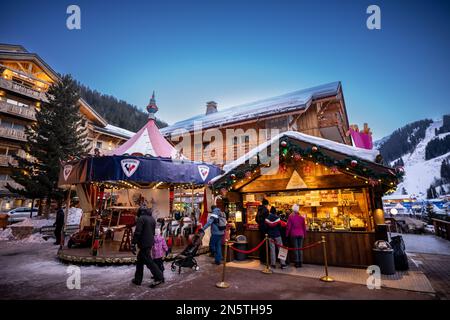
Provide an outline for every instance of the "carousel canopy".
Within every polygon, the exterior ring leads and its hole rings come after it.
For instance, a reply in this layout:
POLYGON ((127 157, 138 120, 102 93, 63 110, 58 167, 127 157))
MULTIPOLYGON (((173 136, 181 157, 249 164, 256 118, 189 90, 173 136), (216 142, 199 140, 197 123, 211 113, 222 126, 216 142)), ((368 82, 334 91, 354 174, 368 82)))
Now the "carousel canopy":
POLYGON ((155 114, 158 110, 155 99, 154 91, 147 108, 149 115, 148 121, 144 127, 142 128, 133 136, 127 141, 116 149, 112 151, 109 155, 130 155, 141 156, 150 155, 154 157, 175 158, 180 158, 182 157, 177 151, 161 134, 155 122, 155 114))
POLYGON ((148 106, 149 118, 147 124, 126 142, 107 156, 91 157, 64 164, 60 171, 59 186, 84 183, 99 182, 120 183, 131 184, 135 186, 148 187, 163 184, 185 184, 204 185, 212 179, 222 173, 221 169, 213 165, 188 160, 177 152, 175 148, 161 135, 156 125, 154 115, 158 110, 153 92, 152 97, 148 106))

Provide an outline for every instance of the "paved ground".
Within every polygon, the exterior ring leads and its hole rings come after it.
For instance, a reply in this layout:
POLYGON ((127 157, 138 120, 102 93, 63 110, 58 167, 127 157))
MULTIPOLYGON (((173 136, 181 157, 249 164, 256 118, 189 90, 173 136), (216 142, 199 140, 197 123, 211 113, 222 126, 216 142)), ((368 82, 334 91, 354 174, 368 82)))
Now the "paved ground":
MULTIPOLYGON (((89 266, 81 267, 81 290, 69 290, 66 286, 68 265, 61 264, 55 257, 56 249, 51 243, 35 244, 12 243, 2 241, 0 245, 0 299, 225 299, 229 300, 238 299, 436 299, 435 295, 401 290, 384 288, 377 290, 369 290, 366 286, 362 285, 338 282, 330 283, 323 283, 316 279, 277 274, 266 275, 258 271, 228 268, 227 279, 232 286, 228 289, 218 289, 214 285, 220 278, 221 268, 211 264, 208 256, 202 256, 198 259, 201 266, 200 271, 185 270, 179 275, 168 270, 165 271, 167 281, 163 286, 157 289, 148 289, 149 280, 140 287, 136 287, 130 283, 134 270, 134 266, 103 267, 89 266)), ((148 279, 149 273, 145 273, 148 279)))
MULTIPOLYGON (((420 253, 434 254, 445 255, 450 255, 450 241, 437 237, 433 235, 425 234, 422 235, 418 234, 401 234, 405 243, 406 250, 407 252, 420 253)), ((392 237, 399 234, 392 233, 392 237)))

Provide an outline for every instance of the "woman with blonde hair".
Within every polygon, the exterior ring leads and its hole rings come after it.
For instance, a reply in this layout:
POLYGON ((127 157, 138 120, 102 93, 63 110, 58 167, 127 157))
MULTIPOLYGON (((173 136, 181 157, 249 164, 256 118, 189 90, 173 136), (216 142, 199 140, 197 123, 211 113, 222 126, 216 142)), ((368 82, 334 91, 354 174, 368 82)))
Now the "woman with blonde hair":
MULTIPOLYGON (((286 235, 289 239, 292 247, 297 249, 303 247, 303 242, 306 235, 306 222, 304 217, 300 215, 299 207, 296 203, 292 207, 292 213, 288 219, 286 231, 286 235)), ((303 258, 303 252, 300 250, 294 250, 295 258, 295 267, 301 267, 303 258)))

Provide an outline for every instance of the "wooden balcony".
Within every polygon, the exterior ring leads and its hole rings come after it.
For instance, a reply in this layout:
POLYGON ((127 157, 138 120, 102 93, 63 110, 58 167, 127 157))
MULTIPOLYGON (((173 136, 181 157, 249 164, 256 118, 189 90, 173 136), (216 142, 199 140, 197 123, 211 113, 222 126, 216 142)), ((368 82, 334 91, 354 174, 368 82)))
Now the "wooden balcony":
POLYGON ((36 120, 35 114, 36 114, 35 110, 31 107, 27 108, 28 107, 19 106, 8 103, 4 101, 0 101, 0 112, 6 113, 12 115, 17 116, 31 120, 36 120))
POLYGON ((6 180, 8 181, 3 180, 1 181, 0 182, 0 190, 7 190, 6 187, 7 184, 14 188, 19 189, 23 188, 22 186, 12 180, 6 180))
POLYGON ((47 100, 45 93, 34 88, 30 88, 21 84, 16 83, 12 81, 2 78, 0 78, 0 88, 16 92, 23 95, 36 99, 44 101, 48 101, 47 100))
POLYGON ((20 141, 26 141, 26 135, 24 131, 22 130, 15 129, 9 128, 0 128, 0 137, 5 138, 7 138, 20 141))
POLYGON ((17 160, 15 160, 12 156, 6 155, 0 155, 0 167, 8 167, 10 163, 12 165, 17 166, 17 160))

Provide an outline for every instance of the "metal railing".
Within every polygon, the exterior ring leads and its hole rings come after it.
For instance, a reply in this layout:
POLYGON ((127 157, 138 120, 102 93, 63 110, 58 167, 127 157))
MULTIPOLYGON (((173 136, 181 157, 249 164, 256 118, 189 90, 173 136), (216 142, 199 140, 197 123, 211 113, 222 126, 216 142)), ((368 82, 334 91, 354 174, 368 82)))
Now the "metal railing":
POLYGON ((8 167, 9 165, 10 164, 16 166, 17 166, 18 162, 12 156, 8 155, 0 155, 0 166, 3 167, 8 167))
POLYGON ((12 180, 4 180, 0 181, 0 190, 7 190, 6 187, 7 184, 14 188, 19 189, 24 188, 19 184, 17 183, 12 180))
POLYGON ((23 94, 30 97, 44 101, 48 101, 46 97, 45 92, 37 90, 9 80, 2 78, 0 78, 0 87, 9 90, 14 91, 18 93, 23 94))
POLYGON ((11 128, 0 128, 0 137, 8 138, 21 141, 26 141, 26 135, 24 130, 15 129, 11 128))
POLYGON ((10 114, 23 117, 32 120, 36 120, 35 114, 36 114, 35 110, 33 108, 29 107, 28 108, 23 106, 14 105, 4 101, 0 101, 0 112, 4 112, 10 114))

